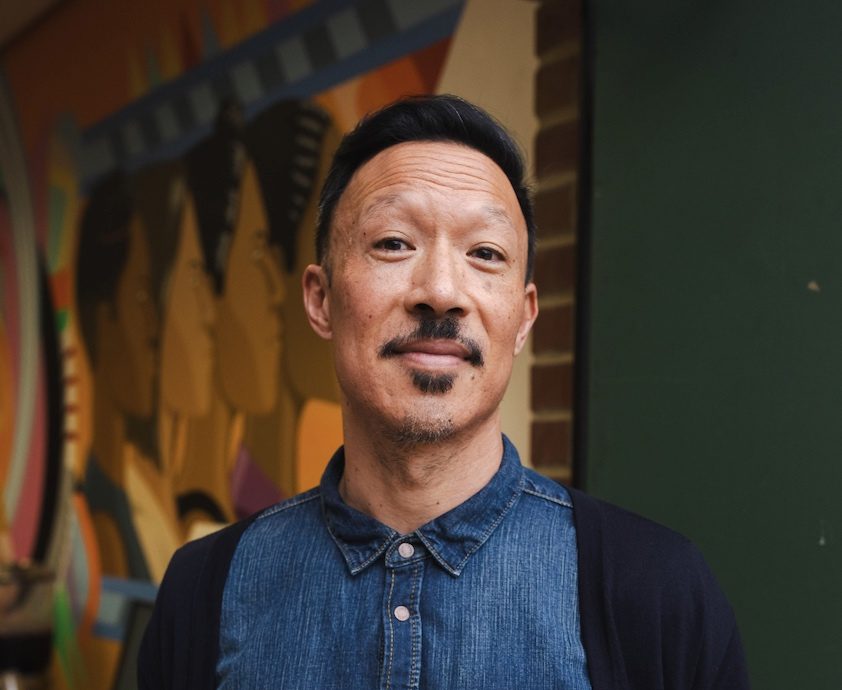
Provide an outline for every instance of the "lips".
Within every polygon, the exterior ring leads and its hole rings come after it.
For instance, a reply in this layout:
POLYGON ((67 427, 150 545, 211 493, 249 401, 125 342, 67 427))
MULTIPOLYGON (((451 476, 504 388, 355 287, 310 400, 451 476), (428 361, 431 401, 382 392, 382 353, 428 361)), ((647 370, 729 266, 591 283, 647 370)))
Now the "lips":
POLYGON ((435 369, 456 366, 470 359, 471 351, 467 347, 456 341, 448 340, 421 340, 401 344, 394 348, 393 353, 416 366, 435 369))
POLYGON ((384 358, 398 357, 419 367, 430 368, 452 367, 467 361, 473 367, 483 367, 482 351, 475 341, 461 336, 455 323, 442 322, 442 327, 431 328, 423 322, 413 334, 392 339, 380 348, 380 356, 384 358))

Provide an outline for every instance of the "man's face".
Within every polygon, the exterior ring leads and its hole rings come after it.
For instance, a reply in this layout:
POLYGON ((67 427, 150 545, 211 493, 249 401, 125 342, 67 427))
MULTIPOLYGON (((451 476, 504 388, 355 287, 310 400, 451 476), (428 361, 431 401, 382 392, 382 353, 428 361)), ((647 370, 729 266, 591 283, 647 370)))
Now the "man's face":
POLYGON ((378 154, 357 171, 336 206, 329 245, 330 282, 321 267, 309 267, 304 277, 305 303, 313 326, 321 336, 333 339, 337 374, 345 399, 346 423, 367 426, 372 433, 385 432, 405 444, 430 442, 497 421, 497 409, 509 380, 514 356, 521 350, 538 310, 534 284, 524 285, 527 255, 527 234, 523 217, 508 179, 493 161, 473 149, 453 143, 413 142, 397 145, 378 154))

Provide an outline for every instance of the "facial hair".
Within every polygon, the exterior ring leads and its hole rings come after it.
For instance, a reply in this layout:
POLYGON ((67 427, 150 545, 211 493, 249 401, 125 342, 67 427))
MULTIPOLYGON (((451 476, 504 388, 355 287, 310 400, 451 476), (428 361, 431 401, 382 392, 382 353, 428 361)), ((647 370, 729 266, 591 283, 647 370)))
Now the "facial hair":
POLYGON ((391 441, 401 448, 408 449, 423 445, 434 445, 447 439, 454 433, 454 426, 451 419, 439 420, 424 420, 411 416, 407 416, 398 424, 386 430, 391 441))
MULTIPOLYGON (((414 332, 408 335, 393 338, 381 347, 379 353, 380 357, 387 358, 398 356, 407 345, 424 340, 454 340, 463 345, 468 351, 467 361, 476 368, 481 368, 484 364, 481 348, 474 340, 460 336, 459 329, 459 323, 455 317, 447 317, 443 319, 427 318, 421 318, 414 332)), ((452 389, 456 376, 452 374, 437 374, 416 370, 411 370, 413 384, 423 393, 437 395, 445 394, 452 389)))
MULTIPOLYGON (((422 317, 413 333, 391 339, 380 348, 379 355, 384 359, 398 356, 403 352, 405 347, 415 342, 434 340, 453 340, 465 347, 468 353, 466 360, 477 369, 485 365, 480 345, 475 341, 460 335, 459 321, 454 316, 441 319, 422 317)), ((438 443, 450 437, 455 429, 451 419, 424 419, 413 416, 408 416, 387 432, 392 441, 405 448, 438 443)), ((453 387, 455 380, 455 374, 445 373, 436 374, 420 370, 412 369, 410 373, 413 385, 424 394, 439 396, 448 393, 453 387)))

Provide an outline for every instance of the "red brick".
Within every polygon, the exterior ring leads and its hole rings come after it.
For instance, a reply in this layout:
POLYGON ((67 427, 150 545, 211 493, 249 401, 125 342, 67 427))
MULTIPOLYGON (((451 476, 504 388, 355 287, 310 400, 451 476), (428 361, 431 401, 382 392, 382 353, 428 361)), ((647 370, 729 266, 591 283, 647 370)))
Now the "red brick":
POLYGON ((531 372, 531 385, 532 409, 537 412, 570 410, 572 406, 573 394, 573 365, 569 363, 544 365, 538 364, 533 365, 531 372))
POLYGON ((575 290, 576 280, 576 250, 575 245, 568 245, 561 247, 555 247, 544 250, 539 248, 536 256, 535 267, 535 281, 541 295, 549 295, 569 292, 575 290))
POLYGON ((532 346, 534 354, 572 353, 574 349, 575 317, 575 312, 573 304, 569 304, 542 309, 533 328, 532 346))
POLYGON ((561 172, 576 172, 579 167, 579 133, 578 122, 574 120, 560 123, 541 129, 535 139, 535 174, 539 177, 561 172))
POLYGON ((562 44, 580 39, 582 32, 582 0, 547 0, 541 4, 536 14, 536 54, 540 56, 562 44))
POLYGON ((576 184, 571 182, 567 184, 542 191, 536 194, 534 199, 535 209, 535 217, 538 229, 538 239, 544 239, 561 235, 575 234, 576 212, 577 201, 576 194, 576 184))
POLYGON ((536 74, 535 111, 539 117, 545 116, 561 109, 567 108, 577 105, 579 98, 579 58, 576 54, 568 57, 550 62, 541 66, 536 74))
POLYGON ((540 421, 531 423, 531 459, 533 467, 539 469, 570 467, 572 462, 572 443, 571 422, 562 420, 549 422, 540 421))

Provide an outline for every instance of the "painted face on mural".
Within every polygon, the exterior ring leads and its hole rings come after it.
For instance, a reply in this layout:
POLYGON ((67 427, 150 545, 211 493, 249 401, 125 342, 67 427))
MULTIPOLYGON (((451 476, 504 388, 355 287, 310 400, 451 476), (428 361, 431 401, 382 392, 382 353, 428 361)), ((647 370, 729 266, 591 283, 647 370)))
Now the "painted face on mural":
POLYGON ((212 332, 215 318, 215 305, 209 278, 205 269, 198 233, 196 216, 192 201, 188 197, 184 208, 175 257, 168 281, 161 342, 161 396, 164 404, 170 411, 189 416, 199 416, 207 413, 211 403, 212 373, 214 352, 212 332))
POLYGON ((527 236, 524 219, 506 175, 486 156, 470 148, 452 143, 412 142, 388 148, 357 170, 339 202, 332 225, 329 251, 330 281, 322 267, 309 266, 305 274, 305 304, 313 326, 320 335, 333 340, 337 374, 352 423, 386 430, 405 442, 433 441, 478 426, 495 415, 509 379, 515 355, 521 351, 538 309, 534 284, 524 285, 527 255, 527 236))
MULTIPOLYGON (((316 261, 315 246, 315 232, 318 208, 318 194, 314 192, 303 214, 299 226, 299 235, 296 247, 295 269, 284 273, 286 294, 283 308, 284 330, 284 350, 282 354, 283 371, 282 376, 297 396, 302 399, 317 398, 339 403, 339 392, 332 364, 333 359, 330 343, 317 336, 309 326, 306 314, 301 306, 303 300, 301 274, 302 268, 316 261)), ((332 127, 327 131, 319 165, 318 181, 323 182, 326 176, 341 135, 337 128, 332 127)))
POLYGON ((218 302, 217 317, 217 335, 223 391, 230 402, 237 408, 250 413, 266 413, 274 404, 277 393, 277 381, 281 349, 281 305, 284 298, 280 252, 268 243, 268 223, 261 199, 256 173, 252 163, 246 161, 241 187, 241 195, 238 218, 232 237, 226 266, 225 287, 218 302))
POLYGON ((105 381, 117 406, 125 412, 142 417, 150 415, 153 408, 153 391, 158 359, 158 315, 152 297, 149 250, 143 224, 135 215, 129 225, 129 248, 126 263, 118 281, 113 303, 100 303, 98 320, 100 331, 98 341, 105 381))

